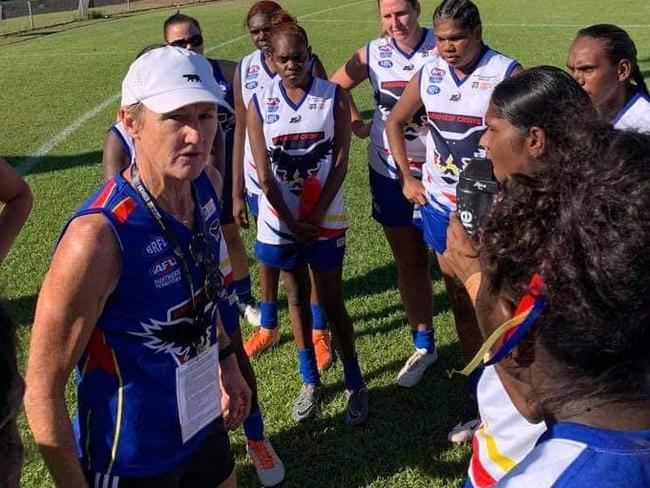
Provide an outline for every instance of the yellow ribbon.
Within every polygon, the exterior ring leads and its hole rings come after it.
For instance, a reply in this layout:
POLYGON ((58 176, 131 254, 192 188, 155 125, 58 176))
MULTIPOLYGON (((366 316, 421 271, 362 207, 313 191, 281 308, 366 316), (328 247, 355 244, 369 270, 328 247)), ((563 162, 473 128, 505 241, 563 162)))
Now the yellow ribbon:
POLYGON ((520 325, 526 318, 532 309, 534 307, 530 307, 529 309, 511 318, 496 329, 487 339, 483 344, 480 349, 472 359, 461 371, 453 370, 452 373, 459 373, 463 375, 468 376, 480 365, 483 360, 487 361, 489 358, 489 351, 498 340, 506 333, 510 330, 520 325))

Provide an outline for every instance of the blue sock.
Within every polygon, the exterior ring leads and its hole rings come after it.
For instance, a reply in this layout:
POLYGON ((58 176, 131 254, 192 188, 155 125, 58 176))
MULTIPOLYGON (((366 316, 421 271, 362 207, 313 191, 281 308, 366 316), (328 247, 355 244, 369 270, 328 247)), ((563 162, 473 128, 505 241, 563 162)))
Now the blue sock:
POLYGON ((419 330, 416 332, 415 343, 415 347, 418 349, 426 349, 429 354, 433 353, 435 351, 434 334, 433 329, 428 329, 423 331, 419 330))
POLYGON ((303 379, 303 383, 307 385, 320 385, 320 380, 317 367, 314 349, 312 347, 308 349, 298 349, 299 369, 300 373, 303 379))
POLYGON ((263 419, 259 408, 254 409, 256 410, 251 410, 249 416, 245 419, 243 423, 243 427, 245 434, 246 438, 252 440, 256 441, 260 441, 264 440, 264 428, 263 419))
POLYGON ((418 330, 416 329, 411 329, 410 331, 412 339, 412 340, 414 347, 416 343, 416 339, 418 330))
POLYGON ((249 303, 253 300, 252 296, 251 285, 251 280, 250 275, 246 275, 245 277, 238 280, 233 280, 233 285, 237 294, 239 302, 243 304, 249 303))
POLYGON ((316 303, 311 303, 312 325, 313 330, 327 330, 327 322, 321 305, 316 303))
POLYGON ((357 390, 365 386, 356 354, 354 357, 346 359, 346 358, 343 359, 344 375, 344 379, 345 385, 348 390, 357 390))
POLYGON ((261 327, 268 329, 274 329, 278 326, 277 306, 277 302, 268 302, 260 301, 261 317, 261 327))

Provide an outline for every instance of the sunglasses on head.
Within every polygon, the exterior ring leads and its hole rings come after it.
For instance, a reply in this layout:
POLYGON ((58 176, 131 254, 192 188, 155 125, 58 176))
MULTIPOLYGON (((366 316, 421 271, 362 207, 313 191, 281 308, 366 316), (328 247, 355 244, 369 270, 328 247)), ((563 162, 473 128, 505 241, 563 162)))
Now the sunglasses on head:
POLYGON ((179 47, 183 48, 188 45, 192 47, 197 47, 203 44, 204 40, 202 34, 197 34, 188 38, 184 38, 175 40, 169 43, 170 46, 179 47))

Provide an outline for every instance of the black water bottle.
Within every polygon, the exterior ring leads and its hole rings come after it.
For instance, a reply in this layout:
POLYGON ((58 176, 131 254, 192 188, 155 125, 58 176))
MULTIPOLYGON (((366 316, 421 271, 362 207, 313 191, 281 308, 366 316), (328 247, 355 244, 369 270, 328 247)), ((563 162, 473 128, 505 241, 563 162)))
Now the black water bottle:
POLYGON ((499 184, 494 175, 492 161, 486 158, 472 158, 465 166, 459 176, 457 187, 457 200, 458 214, 462 224, 466 231, 470 236, 474 234, 486 219, 495 197, 499 190, 499 184))

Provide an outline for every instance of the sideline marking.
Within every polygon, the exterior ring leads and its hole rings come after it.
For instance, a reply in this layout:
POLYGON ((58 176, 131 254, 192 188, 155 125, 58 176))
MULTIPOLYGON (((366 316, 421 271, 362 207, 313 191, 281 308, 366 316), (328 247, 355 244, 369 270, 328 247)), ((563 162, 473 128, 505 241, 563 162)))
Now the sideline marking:
MULTIPOLYGON (((119 93, 113 95, 101 102, 89 111, 78 118, 74 122, 43 144, 32 154, 19 163, 15 168, 23 177, 52 150, 91 119, 120 99, 121 95, 119 93)), ((373 0, 362 0, 314 12, 298 17, 299 20, 305 19, 312 16, 339 9, 346 8, 359 4, 369 2, 373 0)), ((249 36, 249 34, 244 34, 206 49, 206 53, 236 42, 249 36)))

